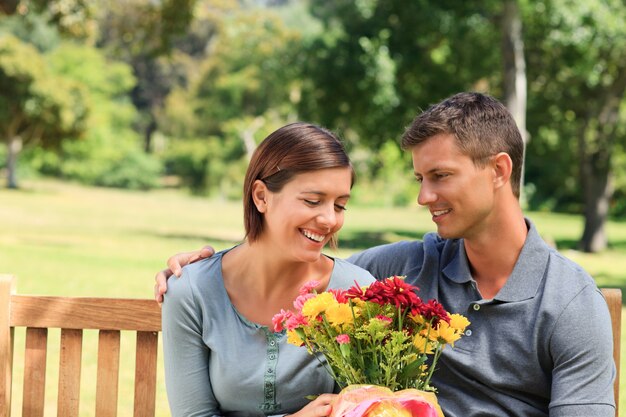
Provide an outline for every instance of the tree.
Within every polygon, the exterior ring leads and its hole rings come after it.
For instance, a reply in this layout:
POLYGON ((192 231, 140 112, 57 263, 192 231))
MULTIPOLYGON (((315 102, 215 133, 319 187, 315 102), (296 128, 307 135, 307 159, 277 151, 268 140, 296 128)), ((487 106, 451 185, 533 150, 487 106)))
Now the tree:
POLYGON ((500 50, 493 47, 499 43, 500 33, 496 24, 497 2, 484 1, 445 2, 386 0, 359 1, 338 0, 331 2, 311 2, 312 13, 323 23, 323 34, 307 48, 309 58, 305 67, 306 82, 301 107, 302 115, 344 131, 354 131, 361 141, 375 148, 398 137, 402 126, 406 126, 419 110, 456 92, 470 89, 487 90, 496 96, 501 91, 500 50))
POLYGON ((285 122, 296 118, 295 106, 300 94, 299 84, 300 64, 299 31, 288 27, 280 16, 271 9, 250 6, 227 9, 202 17, 212 22, 216 31, 212 34, 210 51, 203 56, 185 56, 196 65, 186 65, 189 70, 185 83, 173 89, 167 99, 161 124, 164 133, 170 137, 172 142, 196 142, 192 144, 179 145, 194 155, 178 152, 171 153, 174 158, 166 164, 173 169, 178 170, 195 192, 218 191, 223 195, 231 195, 231 186, 223 183, 235 184, 239 194, 240 173, 232 176, 231 169, 244 167, 259 140, 285 122), (205 157, 199 158, 199 152, 206 153, 205 157), (221 176, 224 181, 216 181, 221 176), (186 163, 190 169, 184 169, 186 163))
POLYGON ((178 77, 177 70, 171 59, 170 55, 175 44, 183 35, 193 21, 196 0, 166 0, 159 2, 148 0, 134 0, 130 2, 112 2, 109 7, 100 9, 101 14, 98 18, 100 33, 99 46, 108 50, 110 55, 127 63, 132 67, 137 83, 132 92, 133 103, 140 113, 139 128, 143 133, 145 151, 150 152, 152 148, 152 138, 158 127, 159 114, 163 108, 165 100, 178 77))
POLYGON ((96 23, 94 19, 94 14, 96 7, 97 0, 4 0, 0 2, 0 13, 7 15, 18 15, 23 17, 34 14, 44 17, 45 20, 57 28, 61 34, 71 37, 85 40, 92 39, 96 32, 96 23))
POLYGON ((79 137, 85 129, 84 122, 88 112, 84 89, 77 83, 62 77, 56 76, 48 71, 45 58, 33 47, 10 35, 2 35, 0 39, 0 127, 3 141, 7 144, 8 152, 7 164, 8 174, 7 185, 11 188, 17 188, 16 172, 17 156, 23 145, 39 143, 43 146, 57 146, 63 138, 79 137))
POLYGON ((553 164, 562 168, 561 177, 567 176, 568 165, 579 168, 572 174, 576 180, 569 185, 575 190, 582 188, 578 201, 582 202, 585 224, 579 247, 585 251, 594 252, 603 250, 607 245, 605 226, 613 193, 613 176, 621 170, 612 163, 616 151, 626 143, 624 96, 626 92, 626 27, 622 24, 626 16, 626 6, 620 1, 576 3, 564 0, 533 2, 529 10, 528 20, 534 23, 529 28, 528 56, 532 91, 536 97, 532 105, 534 135, 552 145, 553 152, 558 155, 553 164))

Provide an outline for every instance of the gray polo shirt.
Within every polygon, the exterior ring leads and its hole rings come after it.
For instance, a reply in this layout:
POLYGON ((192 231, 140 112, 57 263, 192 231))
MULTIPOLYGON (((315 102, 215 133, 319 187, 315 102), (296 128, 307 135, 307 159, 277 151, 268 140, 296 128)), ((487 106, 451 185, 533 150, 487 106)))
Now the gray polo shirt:
POLYGON ((573 416, 614 417, 615 411, 612 385, 616 373, 612 355, 612 331, 608 308, 593 280, 583 269, 545 244, 531 222, 527 220, 528 235, 512 274, 494 299, 488 300, 482 298, 471 275, 462 239, 446 240, 433 233, 425 235, 424 241, 399 242, 370 249, 353 256, 350 261, 370 271, 377 279, 395 275, 407 275, 407 282, 419 286, 422 299, 437 298, 449 312, 464 314, 471 322, 464 337, 452 347, 445 348, 432 381, 438 392, 438 397, 446 417, 513 416, 573 416))

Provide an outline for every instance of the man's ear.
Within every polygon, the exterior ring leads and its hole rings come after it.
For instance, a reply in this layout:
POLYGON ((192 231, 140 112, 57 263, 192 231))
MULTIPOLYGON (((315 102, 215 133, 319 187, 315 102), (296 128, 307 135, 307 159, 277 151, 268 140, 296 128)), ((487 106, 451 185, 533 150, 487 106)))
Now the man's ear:
POLYGON ((495 188, 500 188, 509 182, 513 168, 513 164, 511 158, 508 154, 509 153, 501 152, 496 154, 493 160, 493 168, 494 176, 493 180, 495 188))
POLYGON ((264 213, 267 209, 267 199, 269 191, 265 183, 261 180, 257 180, 253 183, 252 190, 252 198, 255 205, 257 209, 260 213, 264 213))

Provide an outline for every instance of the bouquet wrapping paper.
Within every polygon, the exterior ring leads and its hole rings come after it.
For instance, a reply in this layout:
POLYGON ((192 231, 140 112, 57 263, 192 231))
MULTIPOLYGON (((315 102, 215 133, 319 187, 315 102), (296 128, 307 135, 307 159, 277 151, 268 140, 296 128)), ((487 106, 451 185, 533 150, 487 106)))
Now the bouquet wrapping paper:
POLYGON ((373 385, 350 385, 342 390, 334 403, 330 417, 444 417, 434 393, 413 389, 409 389, 393 392, 389 388, 373 385))

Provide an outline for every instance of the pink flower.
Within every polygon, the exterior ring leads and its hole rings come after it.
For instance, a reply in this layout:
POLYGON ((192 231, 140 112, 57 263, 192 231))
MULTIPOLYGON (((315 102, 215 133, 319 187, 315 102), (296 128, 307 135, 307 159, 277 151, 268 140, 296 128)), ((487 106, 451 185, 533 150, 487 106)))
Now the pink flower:
POLYGON ((336 337, 336 341, 341 345, 344 344, 348 344, 350 343, 350 339, 349 335, 345 334, 341 334, 336 337))
POLYGON ((297 297, 293 304, 295 308, 297 311, 301 311, 304 304, 308 299, 314 298, 317 295, 313 293, 304 293, 306 294, 302 294, 297 297))
POLYGON ((319 281, 313 280, 305 283, 299 290, 299 294, 301 295, 305 295, 311 293, 314 289, 320 285, 319 281))
POLYGON ((293 316, 293 312, 281 309, 280 313, 275 314, 272 319, 273 327, 275 332, 281 332, 283 329, 283 323, 288 319, 293 316))
POLYGON ((290 316, 285 320, 284 325, 287 330, 292 330, 300 326, 304 326, 308 325, 308 320, 303 315, 299 313, 295 313, 290 316))

